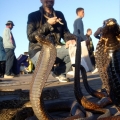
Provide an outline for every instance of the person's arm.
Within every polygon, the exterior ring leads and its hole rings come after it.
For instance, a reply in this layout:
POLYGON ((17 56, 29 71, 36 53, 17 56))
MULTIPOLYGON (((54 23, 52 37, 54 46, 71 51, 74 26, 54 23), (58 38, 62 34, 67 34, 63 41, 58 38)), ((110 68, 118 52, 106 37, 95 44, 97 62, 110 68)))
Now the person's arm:
POLYGON ((35 35, 39 35, 40 36, 41 35, 42 37, 45 33, 50 32, 50 30, 54 29, 53 28, 48 22, 45 23, 38 28, 36 28, 36 26, 35 19, 37 18, 34 18, 38 16, 32 16, 34 15, 30 14, 28 16, 27 29, 27 35, 30 42, 36 43, 37 42, 35 38, 35 35))
POLYGON ((98 39, 100 39, 101 28, 102 27, 98 28, 96 32, 94 33, 94 37, 98 39))

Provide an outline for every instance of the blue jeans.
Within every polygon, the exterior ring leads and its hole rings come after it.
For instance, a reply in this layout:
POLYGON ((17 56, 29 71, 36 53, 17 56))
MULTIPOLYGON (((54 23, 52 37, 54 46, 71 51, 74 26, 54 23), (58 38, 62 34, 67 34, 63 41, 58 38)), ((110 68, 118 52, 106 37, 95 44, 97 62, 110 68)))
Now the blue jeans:
POLYGON ((6 57, 6 63, 5 74, 7 75, 11 75, 12 73, 16 75, 19 74, 18 65, 17 66, 17 61, 14 51, 14 49, 6 48, 5 47, 6 57))
MULTIPOLYGON (((60 75, 66 76, 67 72, 69 71, 71 67, 71 63, 69 55, 68 49, 65 48, 65 44, 64 46, 61 46, 61 48, 57 48, 57 55, 56 59, 55 64, 59 64, 59 66, 58 66, 54 69, 54 73, 59 76, 60 75)), ((40 52, 41 51, 37 52, 33 58, 31 58, 32 61, 35 66, 36 66, 36 63, 38 59, 40 52)))

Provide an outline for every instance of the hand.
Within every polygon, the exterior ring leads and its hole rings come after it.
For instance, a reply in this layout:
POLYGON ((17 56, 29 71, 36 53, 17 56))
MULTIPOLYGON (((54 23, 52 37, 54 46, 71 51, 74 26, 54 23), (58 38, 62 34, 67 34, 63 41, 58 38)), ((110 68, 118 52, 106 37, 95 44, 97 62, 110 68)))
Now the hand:
POLYGON ((51 18, 50 18, 46 21, 51 25, 52 25, 56 24, 57 20, 57 17, 53 17, 51 18))
POLYGON ((63 25, 63 23, 61 21, 62 19, 55 17, 51 17, 53 18, 48 18, 48 21, 47 22, 51 25, 53 25, 57 23, 58 22, 63 25))
POLYGON ((76 41, 74 40, 70 40, 66 42, 66 48, 69 48, 69 45, 76 45, 76 41))

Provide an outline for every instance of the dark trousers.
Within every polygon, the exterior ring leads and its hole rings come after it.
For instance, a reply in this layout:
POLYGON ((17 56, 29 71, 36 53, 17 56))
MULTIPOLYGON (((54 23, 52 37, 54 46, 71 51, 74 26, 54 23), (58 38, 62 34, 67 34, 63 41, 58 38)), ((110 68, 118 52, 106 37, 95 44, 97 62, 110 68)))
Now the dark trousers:
POLYGON ((14 51, 14 49, 5 48, 6 56, 6 65, 5 74, 7 75, 11 75, 12 73, 15 74, 19 74, 18 68, 17 61, 14 51))
POLYGON ((62 75, 66 76, 67 72, 71 69, 71 63, 69 54, 68 49, 65 48, 65 46, 61 46, 61 48, 57 48, 57 57, 55 63, 56 64, 60 64, 54 69, 54 73, 57 75, 62 75))
POLYGON ((89 56, 93 67, 95 70, 96 65, 95 67, 96 61, 95 63, 95 58, 92 54, 92 56, 89 56))
POLYGON ((3 77, 5 73, 5 61, 0 61, 0 77, 3 77))

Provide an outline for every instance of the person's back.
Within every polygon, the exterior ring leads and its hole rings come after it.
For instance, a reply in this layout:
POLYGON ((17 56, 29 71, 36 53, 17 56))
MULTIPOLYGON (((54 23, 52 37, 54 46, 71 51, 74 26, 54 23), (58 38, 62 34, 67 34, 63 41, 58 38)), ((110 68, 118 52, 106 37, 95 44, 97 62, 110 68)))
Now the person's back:
POLYGON ((83 25, 82 20, 81 18, 77 18, 74 22, 73 26, 74 28, 73 34, 77 35, 75 36, 79 36, 79 35, 78 31, 79 27, 81 27, 81 29, 83 29, 83 25), (80 24, 81 22, 81 25, 80 26, 77 24, 80 24))
POLYGON ((16 49, 14 48, 16 47, 15 42, 14 44, 11 40, 11 33, 10 29, 6 27, 3 32, 3 44, 4 48, 16 49))

